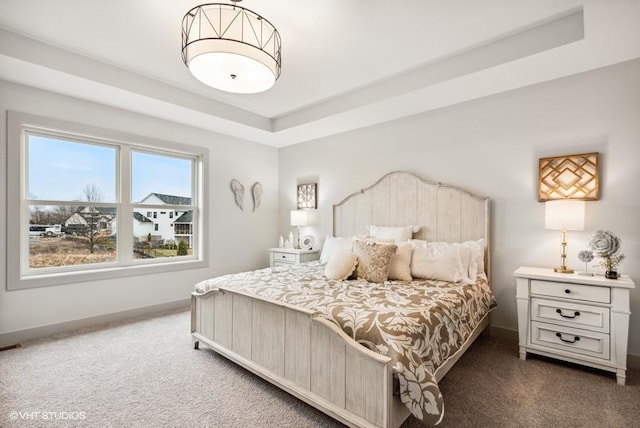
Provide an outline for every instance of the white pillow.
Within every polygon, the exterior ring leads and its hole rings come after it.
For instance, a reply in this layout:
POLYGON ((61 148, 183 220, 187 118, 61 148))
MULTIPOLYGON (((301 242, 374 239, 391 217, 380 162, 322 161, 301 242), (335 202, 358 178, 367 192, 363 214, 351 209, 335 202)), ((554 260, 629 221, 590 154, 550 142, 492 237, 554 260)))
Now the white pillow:
POLYGON ((472 241, 466 241, 460 244, 463 246, 466 246, 472 250, 472 264, 476 264, 476 275, 471 277, 471 279, 475 279, 477 277, 487 280, 485 269, 484 261, 485 249, 485 240, 483 239, 472 241))
POLYGON ((455 246, 431 245, 425 246, 418 246, 413 249, 411 264, 411 275, 416 278, 438 280, 456 283, 460 283, 471 284, 475 282, 468 279, 468 269, 463 263, 461 256, 459 247, 455 246))
POLYGON ((332 254, 332 255, 324 270, 324 274, 328 279, 339 280, 346 280, 354 271, 357 264, 357 258, 355 254, 349 250, 339 249, 332 254))
POLYGON ((427 247, 436 248, 441 254, 453 248, 458 250, 464 273, 464 277, 470 281, 475 282, 477 267, 476 262, 472 263, 473 258, 472 255, 472 250, 468 247, 464 246, 460 243, 434 242, 428 242, 427 247))
POLYGON ((486 280, 486 275, 484 269, 484 258, 485 250, 484 239, 481 239, 473 241, 467 241, 460 243, 436 242, 429 242, 424 240, 413 239, 409 240, 414 248, 428 245, 442 247, 452 246, 464 248, 469 248, 471 251, 471 257, 467 259, 467 254, 461 254, 464 264, 468 266, 468 276, 473 282, 478 277, 486 280))
POLYGON ((396 251, 392 257, 388 277, 388 279, 393 280, 412 281, 411 270, 412 246, 409 242, 404 243, 398 243, 396 251))
POLYGON ((373 238, 385 240, 392 240, 395 242, 405 242, 411 239, 413 235, 414 230, 414 226, 397 227, 385 226, 379 226, 371 225, 369 229, 369 236, 373 238))
POLYGON ((463 263, 467 268, 468 274, 468 278, 475 283, 476 278, 478 277, 486 279, 486 275, 484 269, 484 239, 480 239, 473 241, 467 241, 460 243, 432 242, 427 243, 430 246, 436 246, 440 248, 445 248, 449 246, 457 247, 461 249, 461 255, 463 263))
POLYGON ((320 259, 320 264, 327 264, 329 261, 333 253, 341 249, 351 251, 355 237, 337 237, 327 236, 324 243, 321 254, 320 259))
POLYGON ((412 248, 415 248, 421 246, 426 246, 428 242, 429 241, 417 239, 410 239, 409 242, 412 246, 412 248))

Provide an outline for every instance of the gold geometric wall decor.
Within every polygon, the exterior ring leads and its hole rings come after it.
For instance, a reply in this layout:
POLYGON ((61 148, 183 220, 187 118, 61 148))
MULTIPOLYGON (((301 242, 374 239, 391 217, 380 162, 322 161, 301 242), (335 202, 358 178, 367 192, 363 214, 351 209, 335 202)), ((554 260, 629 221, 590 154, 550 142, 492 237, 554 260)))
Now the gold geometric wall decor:
POLYGON ((599 200, 599 166, 598 161, 599 153, 590 153, 543 158, 539 159, 539 177, 538 196, 540 202, 560 199, 599 200))
POLYGON ((316 182, 311 184, 302 184, 297 186, 297 209, 317 209, 317 186, 316 182))

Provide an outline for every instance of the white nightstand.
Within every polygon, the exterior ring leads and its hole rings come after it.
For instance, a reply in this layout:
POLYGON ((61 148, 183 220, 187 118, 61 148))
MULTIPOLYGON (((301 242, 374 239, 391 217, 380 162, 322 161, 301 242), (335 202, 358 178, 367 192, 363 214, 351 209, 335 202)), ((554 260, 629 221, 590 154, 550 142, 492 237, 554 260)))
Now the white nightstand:
POLYGON ((546 356, 617 373, 617 384, 625 385, 630 306, 629 290, 635 288, 634 283, 627 275, 613 281, 600 276, 589 277, 572 274, 556 273, 551 269, 520 267, 513 273, 517 280, 517 303, 520 358, 524 360, 527 352, 546 356))
POLYGON ((319 250, 302 250, 286 248, 270 248, 269 250, 270 267, 283 266, 288 266, 301 263, 312 261, 319 259, 319 250))

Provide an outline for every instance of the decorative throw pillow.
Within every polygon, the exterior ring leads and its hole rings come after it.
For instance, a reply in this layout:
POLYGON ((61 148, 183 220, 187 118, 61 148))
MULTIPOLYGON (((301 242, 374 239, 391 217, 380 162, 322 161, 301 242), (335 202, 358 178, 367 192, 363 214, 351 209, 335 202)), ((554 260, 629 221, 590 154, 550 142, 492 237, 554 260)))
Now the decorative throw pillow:
POLYGON ((351 250, 356 237, 337 237, 327 236, 324 243, 321 254, 320 259, 320 264, 327 264, 334 252, 341 250, 351 250))
POLYGON ((397 250, 391 259, 390 268, 388 276, 388 279, 393 280, 412 281, 411 270, 412 245, 409 242, 397 244, 397 250))
POLYGON ((358 260, 355 254, 348 250, 340 249, 332 254, 332 255, 324 270, 324 274, 328 279, 339 280, 345 280, 353 273, 356 267, 358 260))
POLYGON ((369 237, 385 240, 392 240, 395 242, 405 242, 411 239, 415 230, 415 232, 419 231, 419 226, 417 231, 414 226, 397 227, 385 226, 379 226, 371 225, 369 229, 369 237))
POLYGON ((358 263, 356 267, 356 275, 358 279, 364 279, 370 282, 381 283, 387 280, 391 263, 391 259, 395 252, 397 247, 395 244, 386 244, 369 241, 364 241, 356 240, 353 246, 353 251, 356 255, 358 259, 358 263))

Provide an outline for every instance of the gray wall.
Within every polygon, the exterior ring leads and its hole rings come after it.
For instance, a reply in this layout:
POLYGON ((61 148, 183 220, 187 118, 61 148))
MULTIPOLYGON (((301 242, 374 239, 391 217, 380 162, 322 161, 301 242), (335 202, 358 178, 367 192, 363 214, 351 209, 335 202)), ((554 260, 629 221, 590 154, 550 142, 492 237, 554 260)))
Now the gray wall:
POLYGON ((277 149, 121 110, 35 89, 0 81, 0 155, 0 237, 0 334, 6 333, 187 299, 194 283, 211 276, 212 271, 221 274, 259 268, 268 265, 267 248, 277 241, 275 226, 278 221, 278 153, 277 149), (6 159, 7 149, 6 110, 11 110, 81 123, 173 142, 206 146, 210 149, 209 182, 204 185, 209 198, 209 249, 209 268, 198 269, 91 282, 16 291, 6 291, 6 159), (254 181, 261 181, 264 188, 262 204, 256 213, 251 212, 250 196, 245 194, 245 211, 241 212, 235 205, 229 185, 231 178, 238 178, 248 189, 254 181))
MULTIPOLYGON (((492 319, 492 325, 517 330, 514 270, 520 265, 552 267, 560 264, 560 233, 544 229, 544 205, 537 201, 537 164, 540 157, 596 151, 601 153, 601 200, 587 203, 585 231, 569 233, 568 264, 577 269, 585 268, 576 258, 577 251, 585 248, 591 232, 597 229, 609 229, 622 238, 622 251, 628 256, 619 271, 630 276, 640 286, 640 134, 640 59, 627 63, 506 93, 332 137, 280 149, 280 234, 289 233, 289 210, 294 209, 296 184, 311 178, 318 181, 319 205, 317 224, 304 230, 321 238, 332 232, 332 206, 351 193, 372 184, 385 173, 397 170, 411 171, 424 178, 458 186, 492 198, 492 284, 499 306, 492 319)), ((631 290, 632 310, 629 353, 640 354, 640 289, 631 290)))

